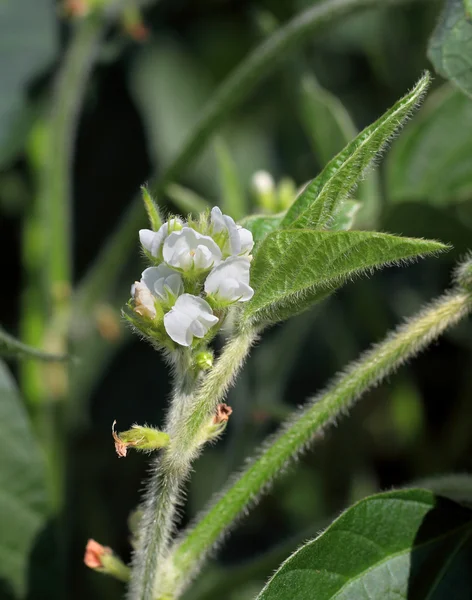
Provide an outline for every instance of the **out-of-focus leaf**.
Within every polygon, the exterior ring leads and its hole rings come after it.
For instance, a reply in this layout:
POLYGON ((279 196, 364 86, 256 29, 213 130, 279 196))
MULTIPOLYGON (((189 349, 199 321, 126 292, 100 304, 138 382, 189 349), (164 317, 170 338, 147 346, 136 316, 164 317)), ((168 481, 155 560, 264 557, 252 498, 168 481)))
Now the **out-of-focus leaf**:
POLYGON ((9 161, 21 147, 31 123, 31 113, 26 100, 27 84, 53 61, 58 49, 58 21, 54 3, 49 0, 3 0, 0 4, 0 89, 2 90, 0 98, 0 161, 9 161))
POLYGON ((255 322, 275 322, 299 312, 338 287, 354 276, 373 268, 384 266, 390 263, 446 250, 446 246, 438 242, 419 239, 399 237, 383 233, 354 231, 319 231, 293 229, 273 232, 266 237, 255 257, 251 272, 251 284, 255 291, 253 299, 244 306, 243 318, 255 322))
POLYGON ((430 75, 426 72, 412 91, 401 99, 379 119, 362 132, 341 152, 331 160, 318 177, 311 181, 300 194, 288 212, 282 223, 283 228, 305 228, 324 229, 340 204, 357 184, 365 171, 375 158, 385 147, 391 138, 399 128, 404 123, 421 100, 430 82, 430 75))
POLYGON ((278 228, 286 213, 281 213, 274 215, 265 215, 259 214, 253 215, 243 218, 240 222, 241 226, 251 231, 256 245, 264 239, 271 232, 278 228))
POLYGON ((472 476, 469 474, 446 474, 435 477, 422 479, 415 482, 415 487, 419 487, 428 489, 439 495, 444 496, 460 504, 463 504, 472 508, 472 476))
POLYGON ((447 0, 444 7, 437 26, 430 40, 428 51, 428 56, 438 73, 455 83, 465 93, 472 97, 472 11, 470 0, 447 0))
POLYGON ((247 211, 246 201, 236 165, 229 148, 222 138, 218 138, 215 144, 215 149, 219 172, 221 191, 220 200, 219 204, 224 213, 229 215, 237 220, 243 217, 247 211))
POLYGON ((301 548, 285 561, 258 596, 258 600, 347 600, 384 600, 388 599, 443 600, 472 597, 472 576, 468 566, 472 557, 472 511, 427 490, 413 489, 379 494, 362 500, 344 513, 321 535, 301 548))
POLYGON ((6 581, 13 591, 15 598, 23 598, 26 594, 29 571, 29 562, 36 538, 44 525, 48 512, 48 507, 44 469, 41 453, 35 441, 15 383, 5 364, 0 360, 0 453, 1 457, 0 466, 0 579, 6 581))
POLYGON ((195 192, 183 186, 176 184, 169 184, 166 189, 166 194, 183 214, 190 213, 195 215, 206 210, 206 209, 210 208, 210 203, 195 192))
POLYGON ((396 202, 405 201, 420 200, 438 204, 450 201, 470 198, 472 191, 472 137, 469 133, 472 129, 472 101, 450 85, 445 85, 428 98, 420 114, 394 143, 388 158, 387 167, 388 188, 391 200, 396 202))
POLYGON ((27 345, 8 334, 0 327, 0 355, 21 358, 33 358, 45 361, 62 361, 67 360, 67 355, 49 353, 27 345))

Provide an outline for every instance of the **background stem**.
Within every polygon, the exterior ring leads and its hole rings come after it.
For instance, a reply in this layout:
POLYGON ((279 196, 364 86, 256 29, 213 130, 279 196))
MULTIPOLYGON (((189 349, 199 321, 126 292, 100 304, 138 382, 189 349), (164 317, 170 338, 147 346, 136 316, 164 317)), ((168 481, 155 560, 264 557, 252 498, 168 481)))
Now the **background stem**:
POLYGON ((402 325, 382 342, 365 353, 358 361, 353 363, 326 391, 314 397, 305 408, 299 411, 283 426, 278 434, 267 442, 253 462, 211 506, 204 517, 187 531, 173 549, 168 560, 169 564, 161 567, 159 575, 164 578, 166 572, 174 573, 172 581, 164 581, 163 597, 178 598, 198 570, 205 558, 240 515, 247 511, 248 506, 254 503, 275 477, 282 472, 286 462, 296 457, 312 443, 320 432, 342 414, 364 393, 425 347, 446 329, 468 314, 472 308, 472 294, 460 290, 446 294, 421 312, 418 316, 402 325))

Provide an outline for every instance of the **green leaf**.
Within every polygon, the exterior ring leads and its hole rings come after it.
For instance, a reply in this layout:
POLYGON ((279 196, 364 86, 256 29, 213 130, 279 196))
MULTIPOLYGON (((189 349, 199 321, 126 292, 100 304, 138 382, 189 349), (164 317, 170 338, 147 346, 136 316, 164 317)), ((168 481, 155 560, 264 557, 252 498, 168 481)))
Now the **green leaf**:
POLYGON ((328 227, 329 230, 334 231, 349 230, 353 225, 356 215, 361 207, 361 203, 351 200, 345 200, 341 205, 339 209, 334 216, 328 227))
POLYGON ((239 223, 241 226, 251 231, 256 245, 262 241, 267 235, 277 229, 285 216, 285 211, 284 213, 273 215, 267 215, 259 214, 251 215, 242 219, 239 223))
POLYGON ((219 170, 221 190, 221 199, 220 206, 223 212, 237 220, 243 217, 247 213, 246 201, 240 181, 236 164, 227 145, 221 137, 215 142, 215 152, 219 170))
POLYGON ((0 3, 0 38, 1 42, 0 63, 0 88, 2 92, 0 100, 0 156, 5 160, 10 160, 21 147, 17 135, 25 138, 30 124, 28 112, 30 111, 26 101, 27 86, 33 78, 46 68, 54 60, 58 47, 58 22, 54 4, 49 0, 5 0, 0 3))
POLYGON ((391 199, 395 202, 421 200, 436 204, 469 199, 472 191, 472 138, 470 134, 472 127, 472 101, 462 93, 449 85, 445 85, 429 96, 420 114, 394 143, 388 157, 387 166, 387 188, 391 199))
POLYGON ((363 131, 341 152, 331 160, 319 176, 310 182, 300 194, 288 212, 282 223, 282 228, 310 228, 321 229, 325 228, 341 202, 346 198, 362 177, 367 168, 384 149, 388 142, 418 105, 430 82, 430 75, 426 72, 412 91, 400 100, 378 120, 363 131))
POLYGON ((467 95, 472 96, 472 10, 470 0, 447 0, 444 7, 437 26, 430 40, 428 50, 428 57, 439 74, 455 83, 467 95))
POLYGON ((282 565, 258 596, 258 600, 362 600, 414 600, 446 600, 472 597, 472 579, 469 566, 472 558, 472 511, 426 490, 413 489, 380 494, 364 499, 346 511, 321 535, 298 550, 282 565))
POLYGON ((55 354, 43 351, 35 348, 23 343, 7 333, 0 327, 0 355, 7 356, 11 356, 19 358, 32 358, 47 361, 63 361, 67 360, 68 356, 64 354, 55 354))
POLYGON ((0 464, 0 582, 4 580, 14 593, 14 598, 21 598, 25 596, 30 568, 31 553, 35 545, 36 538, 44 525, 48 512, 48 506, 45 479, 45 471, 41 453, 33 437, 23 405, 14 381, 5 364, 0 360, 0 454, 2 458, 0 464))
POLYGON ((446 246, 438 242, 412 238, 405 238, 382 233, 358 231, 321 231, 295 229, 276 231, 266 237, 255 257, 251 272, 251 286, 256 290, 252 300, 246 304, 242 318, 255 322, 280 320, 298 312, 340 286, 353 276, 374 268, 427 254, 445 250, 446 246))

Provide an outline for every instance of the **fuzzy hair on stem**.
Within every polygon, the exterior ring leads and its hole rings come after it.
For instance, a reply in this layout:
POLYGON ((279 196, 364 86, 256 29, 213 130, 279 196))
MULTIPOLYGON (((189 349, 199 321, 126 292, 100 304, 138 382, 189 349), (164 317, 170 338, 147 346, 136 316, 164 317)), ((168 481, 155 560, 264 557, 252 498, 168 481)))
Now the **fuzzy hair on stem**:
POLYGON ((218 361, 199 386, 195 378, 188 374, 192 372, 184 356, 182 363, 176 363, 174 372, 175 390, 167 417, 165 430, 171 438, 169 444, 151 466, 151 475, 146 488, 142 507, 143 515, 140 523, 137 546, 132 563, 132 574, 128 594, 129 600, 154 600, 156 596, 156 586, 158 567, 165 562, 178 513, 178 508, 183 502, 183 488, 191 470, 192 463, 199 454, 204 444, 209 441, 207 424, 212 418, 218 405, 222 401, 242 366, 256 338, 256 333, 246 331, 239 334, 227 343, 218 361))
POLYGON ((305 407, 300 409, 281 427, 280 431, 263 445, 258 454, 216 499, 199 519, 184 532, 171 550, 166 562, 160 566, 158 574, 160 598, 178 599, 198 572, 205 559, 220 543, 239 517, 243 516, 269 488, 274 479, 284 471, 288 463, 296 459, 318 439, 326 428, 347 411, 366 391, 375 386, 408 360, 417 354, 447 329, 469 314, 472 309, 472 296, 468 291, 454 290, 445 294, 421 311, 418 315, 402 324, 383 341, 375 345, 337 377, 327 389, 311 399, 305 407))

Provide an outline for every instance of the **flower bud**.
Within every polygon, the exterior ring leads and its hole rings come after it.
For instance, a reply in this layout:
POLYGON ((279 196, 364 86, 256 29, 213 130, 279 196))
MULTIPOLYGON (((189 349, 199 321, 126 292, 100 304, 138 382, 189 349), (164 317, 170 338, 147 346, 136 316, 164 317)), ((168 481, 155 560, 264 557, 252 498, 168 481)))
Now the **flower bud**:
POLYGON ((199 369, 203 371, 209 370, 213 365, 213 353, 209 351, 203 351, 196 354, 195 359, 196 364, 199 369))
POLYGON ((87 567, 102 573, 107 574, 125 582, 129 580, 129 569, 113 552, 111 548, 103 546, 94 540, 89 538, 86 548, 84 558, 84 562, 87 567))
POLYGON ((112 425, 112 435, 115 442, 115 447, 118 457, 126 457, 128 447, 148 452, 159 449, 169 444, 169 435, 157 429, 144 426, 133 425, 131 429, 117 434, 115 430, 116 419, 112 425))
POLYGON ((277 201, 275 191, 275 185, 271 174, 266 171, 261 170, 256 172, 255 172, 252 178, 252 187, 254 191, 257 204, 263 209, 269 213, 273 213, 277 212, 277 201))
POLYGON ((297 193, 296 186, 292 179, 286 177, 281 180, 280 181, 277 187, 278 205, 278 211, 283 211, 288 209, 293 203, 296 197, 297 193))

